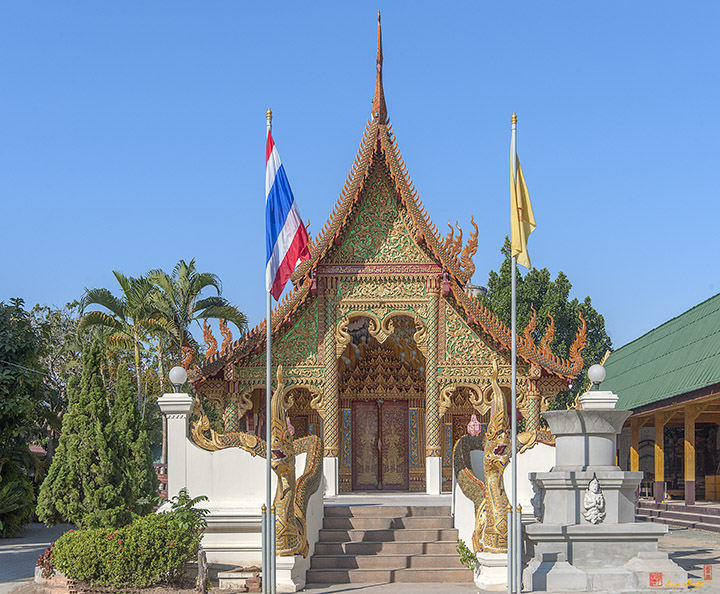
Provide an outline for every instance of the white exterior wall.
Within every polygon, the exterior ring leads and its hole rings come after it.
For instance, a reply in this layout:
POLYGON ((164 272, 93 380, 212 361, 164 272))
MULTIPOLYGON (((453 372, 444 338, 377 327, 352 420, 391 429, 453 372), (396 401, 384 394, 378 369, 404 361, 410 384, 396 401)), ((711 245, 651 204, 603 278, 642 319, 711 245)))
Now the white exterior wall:
MULTIPOLYGON (((211 452, 198 447, 188 437, 188 419, 192 409, 192 399, 184 394, 166 394, 157 401, 161 409, 168 418, 168 495, 171 499, 185 486, 190 497, 205 496, 209 499, 200 505, 210 511, 202 544, 207 553, 208 562, 237 566, 261 566, 261 508, 266 499, 266 460, 238 448, 229 448, 211 452)), ((278 591, 295 591, 304 586, 305 576, 323 518, 323 495, 321 486, 310 498, 307 511, 307 537, 310 544, 310 551, 306 560, 299 556, 277 558, 277 579, 278 591)), ((296 477, 305 473, 306 454, 296 456, 296 477)), ((272 472, 272 494, 274 495, 277 483, 276 476, 272 472)), ((167 503, 161 510, 170 508, 167 503)))

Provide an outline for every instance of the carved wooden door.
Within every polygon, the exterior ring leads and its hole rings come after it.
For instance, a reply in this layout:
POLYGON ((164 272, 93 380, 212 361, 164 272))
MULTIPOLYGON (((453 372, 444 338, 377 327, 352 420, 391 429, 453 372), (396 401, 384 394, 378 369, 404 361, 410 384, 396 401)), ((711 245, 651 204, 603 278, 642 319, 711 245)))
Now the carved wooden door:
POLYGON ((407 401, 379 401, 355 401, 352 406, 352 482, 353 490, 409 490, 409 454, 408 405, 407 401))

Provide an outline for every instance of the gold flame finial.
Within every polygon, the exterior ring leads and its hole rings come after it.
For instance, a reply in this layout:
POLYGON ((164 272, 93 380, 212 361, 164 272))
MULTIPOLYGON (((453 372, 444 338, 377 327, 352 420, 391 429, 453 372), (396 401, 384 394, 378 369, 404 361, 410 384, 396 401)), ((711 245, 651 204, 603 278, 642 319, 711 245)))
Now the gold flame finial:
POLYGON ((272 122, 272 110, 269 108, 268 107, 266 114, 266 118, 268 122, 272 122))
POLYGON ((513 124, 517 124, 517 116, 515 112, 513 112, 512 117, 511 123, 513 124))
POLYGON ((387 122, 387 110, 384 95, 382 79, 382 68, 383 62, 381 22, 380 11, 378 11, 378 31, 377 54, 376 66, 377 70, 376 75, 376 85, 372 111, 373 117, 377 119, 383 124, 387 122))

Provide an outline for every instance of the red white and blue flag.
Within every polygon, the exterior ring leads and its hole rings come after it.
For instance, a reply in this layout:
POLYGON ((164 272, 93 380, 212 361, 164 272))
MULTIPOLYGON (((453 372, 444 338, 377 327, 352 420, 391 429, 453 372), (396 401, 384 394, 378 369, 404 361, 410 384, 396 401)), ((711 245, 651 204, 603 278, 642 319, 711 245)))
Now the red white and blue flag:
POLYGON ((266 151, 266 288, 277 301, 286 283, 299 262, 309 259, 308 237, 277 150, 270 131, 268 129, 266 151))

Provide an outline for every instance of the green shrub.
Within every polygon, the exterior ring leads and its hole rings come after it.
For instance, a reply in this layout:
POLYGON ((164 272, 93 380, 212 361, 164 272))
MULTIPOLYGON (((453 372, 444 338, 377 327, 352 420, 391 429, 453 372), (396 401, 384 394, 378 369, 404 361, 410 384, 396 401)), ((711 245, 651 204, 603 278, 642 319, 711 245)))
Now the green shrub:
POLYGON ((67 532, 55 542, 52 552, 52 565, 74 581, 82 581, 98 585, 146 587, 162 582, 176 582, 182 580, 188 562, 196 558, 205 521, 206 510, 194 508, 194 504, 206 498, 202 497, 190 499, 184 489, 179 496, 173 499, 173 511, 137 518, 129 525, 116 529, 87 529, 67 532))
POLYGON ((475 554, 467 545, 463 540, 459 539, 456 546, 456 549, 460 557, 460 562, 466 567, 470 569, 474 569, 477 558, 475 554))

